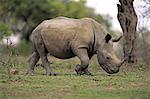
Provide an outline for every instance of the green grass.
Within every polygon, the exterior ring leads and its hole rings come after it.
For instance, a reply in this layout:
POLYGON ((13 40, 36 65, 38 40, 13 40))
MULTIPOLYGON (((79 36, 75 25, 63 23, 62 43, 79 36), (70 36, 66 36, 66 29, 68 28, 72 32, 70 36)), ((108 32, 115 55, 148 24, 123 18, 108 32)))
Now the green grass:
POLYGON ((109 75, 102 70, 97 63, 95 59, 91 62, 89 69, 95 75, 93 76, 77 76, 74 70, 75 66, 75 65, 79 63, 79 60, 75 58, 74 59, 66 60, 61 60, 53 58, 50 58, 52 61, 53 70, 60 74, 57 76, 47 76, 42 74, 45 72, 42 67, 37 67, 35 71, 35 75, 33 76, 26 75, 27 64, 25 60, 27 58, 23 57, 18 57, 16 60, 18 61, 17 65, 15 64, 14 68, 16 68, 20 71, 18 75, 11 75, 10 79, 7 78, 6 69, 4 66, 0 66, 0 99, 150 99, 150 70, 134 68, 126 68, 125 66, 121 68, 121 71, 117 74, 113 75, 109 75))

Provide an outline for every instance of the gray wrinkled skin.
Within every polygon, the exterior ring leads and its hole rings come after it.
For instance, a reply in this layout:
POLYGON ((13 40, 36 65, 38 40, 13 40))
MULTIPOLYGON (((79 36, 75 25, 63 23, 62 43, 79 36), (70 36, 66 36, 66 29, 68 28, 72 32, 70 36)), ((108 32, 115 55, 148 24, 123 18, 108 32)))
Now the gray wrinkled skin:
POLYGON ((68 59, 76 56, 80 59, 81 63, 81 64, 76 66, 75 70, 77 74, 84 75, 82 74, 91 75, 91 74, 88 70, 89 61, 95 53, 96 54, 97 54, 98 61, 100 65, 107 73, 111 74, 119 72, 119 68, 122 64, 123 62, 118 59, 115 54, 113 50, 113 40, 111 39, 111 35, 107 34, 106 30, 98 23, 94 20, 90 18, 74 19, 63 17, 57 17, 57 18, 49 20, 45 20, 34 29, 31 35, 31 39, 33 46, 33 52, 29 59, 29 67, 27 73, 29 74, 33 74, 35 65, 37 65, 36 64, 40 57, 42 61, 42 65, 44 66, 47 75, 56 75, 51 69, 47 58, 47 54, 49 53, 53 56, 57 58, 64 59, 68 59))

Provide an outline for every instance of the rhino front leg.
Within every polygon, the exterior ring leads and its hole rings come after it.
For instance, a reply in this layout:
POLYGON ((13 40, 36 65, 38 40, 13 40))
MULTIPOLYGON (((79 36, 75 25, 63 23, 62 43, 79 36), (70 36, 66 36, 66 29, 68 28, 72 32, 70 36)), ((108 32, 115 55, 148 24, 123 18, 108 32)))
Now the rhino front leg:
POLYGON ((82 49, 77 49, 75 52, 75 53, 78 57, 80 60, 81 64, 76 66, 75 70, 77 74, 82 75, 92 75, 88 70, 89 63, 89 59, 88 55, 87 50, 86 48, 80 48, 82 49))

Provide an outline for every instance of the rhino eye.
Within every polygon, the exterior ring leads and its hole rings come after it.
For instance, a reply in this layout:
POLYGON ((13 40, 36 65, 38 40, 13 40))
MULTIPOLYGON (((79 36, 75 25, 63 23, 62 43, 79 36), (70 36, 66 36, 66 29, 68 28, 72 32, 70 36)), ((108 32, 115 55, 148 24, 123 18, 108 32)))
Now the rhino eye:
POLYGON ((107 57, 105 58, 109 60, 110 58, 111 57, 107 57))

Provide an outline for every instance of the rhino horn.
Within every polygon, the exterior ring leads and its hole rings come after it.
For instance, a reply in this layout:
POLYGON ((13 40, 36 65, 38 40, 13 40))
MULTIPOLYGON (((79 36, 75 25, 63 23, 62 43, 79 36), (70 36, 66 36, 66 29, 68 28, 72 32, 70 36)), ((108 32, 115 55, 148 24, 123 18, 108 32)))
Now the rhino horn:
POLYGON ((120 37, 114 38, 112 40, 113 42, 117 42, 121 39, 123 35, 118 36, 120 37))
POLYGON ((127 59, 127 57, 126 57, 120 62, 119 67, 123 65, 127 59))

